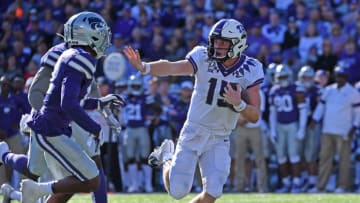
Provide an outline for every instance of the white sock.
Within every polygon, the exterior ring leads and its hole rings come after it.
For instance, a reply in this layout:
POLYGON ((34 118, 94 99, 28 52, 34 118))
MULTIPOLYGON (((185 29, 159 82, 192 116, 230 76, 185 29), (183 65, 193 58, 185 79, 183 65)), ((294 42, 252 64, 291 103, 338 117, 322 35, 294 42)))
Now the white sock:
POLYGON ((14 190, 15 191, 12 191, 9 195, 11 199, 21 201, 22 193, 18 191, 14 190))
POLYGON ((52 185, 56 182, 53 181, 49 182, 37 183, 39 187, 43 193, 48 194, 53 194, 52 185))
POLYGON ((149 189, 150 188, 152 188, 152 168, 148 165, 143 164, 142 166, 143 170, 144 177, 145 187, 149 189))
POLYGON ((310 175, 309 178, 309 183, 312 184, 316 184, 317 182, 317 176, 315 175, 310 175))
POLYGON ((137 185, 138 172, 137 168, 137 164, 129 164, 128 168, 129 176, 129 187, 133 187, 137 189, 138 186, 137 185))
POLYGON ((282 183, 287 186, 289 186, 291 184, 290 180, 290 176, 289 176, 282 178, 282 183))
POLYGON ((296 185, 300 185, 301 184, 301 180, 300 177, 294 177, 293 180, 293 184, 296 185))

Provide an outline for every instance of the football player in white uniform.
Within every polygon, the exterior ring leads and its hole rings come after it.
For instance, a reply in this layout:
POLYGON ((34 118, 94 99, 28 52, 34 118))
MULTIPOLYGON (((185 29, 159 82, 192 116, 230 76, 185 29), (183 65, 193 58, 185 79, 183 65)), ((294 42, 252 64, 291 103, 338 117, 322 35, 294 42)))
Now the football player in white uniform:
POLYGON ((195 84, 186 121, 181 131, 175 153, 173 155, 174 147, 173 141, 165 140, 160 147, 154 150, 149 157, 149 164, 155 166, 163 165, 163 176, 166 189, 171 196, 176 199, 182 198, 188 194, 192 185, 196 164, 200 166, 203 184, 203 192, 195 197, 191 202, 213 202, 220 197, 230 169, 229 142, 229 136, 235 126, 240 114, 250 122, 256 122, 260 115, 260 107, 259 84, 263 81, 264 75, 262 65, 258 60, 242 54, 246 47, 247 34, 242 24, 234 19, 222 19, 215 24, 209 34, 209 47, 197 46, 188 53, 185 59, 173 62, 162 60, 146 63, 142 62, 138 51, 128 46, 123 51, 132 65, 142 73, 160 76, 175 75, 195 75, 195 84))

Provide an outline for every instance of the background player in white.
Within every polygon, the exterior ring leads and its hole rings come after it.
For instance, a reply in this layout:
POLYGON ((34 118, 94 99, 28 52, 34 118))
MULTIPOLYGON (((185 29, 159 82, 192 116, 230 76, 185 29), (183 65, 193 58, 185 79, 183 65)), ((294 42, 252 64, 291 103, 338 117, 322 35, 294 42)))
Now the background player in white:
POLYGON ((222 19, 214 25, 209 35, 209 47, 198 46, 188 53, 185 60, 171 62, 163 60, 147 63, 142 63, 139 52, 128 46, 123 50, 133 67, 142 73, 161 76, 174 75, 195 75, 195 84, 187 117, 179 138, 174 156, 173 152, 174 148, 172 141, 167 140, 149 156, 149 163, 153 165, 160 165, 164 162, 163 173, 165 187, 169 194, 176 199, 182 198, 188 194, 192 184, 196 165, 199 164, 202 173, 203 187, 203 192, 195 197, 191 202, 213 202, 220 197, 229 172, 230 165, 229 148, 229 136, 235 126, 240 114, 250 122, 255 122, 259 119, 260 109, 259 85, 263 80, 264 75, 261 63, 255 59, 242 54, 247 45, 246 43, 247 35, 242 23, 232 19, 222 19))

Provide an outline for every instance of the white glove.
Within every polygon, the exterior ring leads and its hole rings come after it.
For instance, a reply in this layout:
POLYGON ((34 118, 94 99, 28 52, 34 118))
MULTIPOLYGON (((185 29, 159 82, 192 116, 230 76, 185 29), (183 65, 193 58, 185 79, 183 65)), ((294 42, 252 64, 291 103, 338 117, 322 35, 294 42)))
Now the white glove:
POLYGON ((270 139, 273 144, 276 144, 277 138, 277 134, 275 132, 271 131, 269 134, 270 139))
POLYGON ((110 128, 112 128, 118 131, 119 133, 121 130, 121 123, 117 120, 115 116, 111 110, 109 106, 105 106, 101 112, 103 115, 106 121, 110 128))
POLYGON ((305 131, 303 129, 299 129, 296 134, 297 139, 300 140, 300 141, 304 139, 305 135, 305 131))
POLYGON ((22 133, 24 135, 28 135, 30 134, 30 130, 31 130, 27 124, 28 120, 31 118, 30 114, 23 114, 20 121, 19 125, 20 129, 20 133, 22 133))
POLYGON ((105 106, 108 106, 113 105, 114 107, 119 108, 125 105, 125 100, 118 94, 109 94, 105 96, 98 99, 98 110, 102 110, 105 106))

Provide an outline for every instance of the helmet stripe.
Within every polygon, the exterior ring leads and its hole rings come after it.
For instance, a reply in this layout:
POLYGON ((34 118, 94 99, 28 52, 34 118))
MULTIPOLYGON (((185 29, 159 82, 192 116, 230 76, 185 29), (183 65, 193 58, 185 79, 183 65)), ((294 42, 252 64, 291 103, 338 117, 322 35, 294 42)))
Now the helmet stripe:
POLYGON ((214 33, 219 34, 221 34, 221 32, 223 28, 223 27, 227 21, 224 19, 225 20, 221 20, 217 25, 214 30, 214 33))

